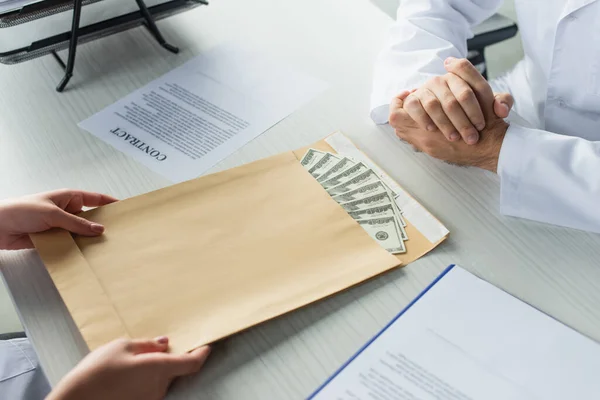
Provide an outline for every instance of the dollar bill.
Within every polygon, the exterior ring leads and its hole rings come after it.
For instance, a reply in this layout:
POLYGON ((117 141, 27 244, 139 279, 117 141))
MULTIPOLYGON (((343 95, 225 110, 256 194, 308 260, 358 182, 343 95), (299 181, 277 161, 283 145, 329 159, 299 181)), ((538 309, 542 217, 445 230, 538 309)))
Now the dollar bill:
POLYGON ((395 212, 392 204, 385 204, 383 205, 364 209, 356 211, 348 211, 348 215, 350 215, 353 219, 357 220, 366 219, 371 219, 375 218, 395 216, 395 212))
POLYGON ((305 154, 300 161, 302 166, 303 166, 307 169, 311 169, 313 165, 317 163, 320 158, 324 156, 325 152, 310 148, 305 154))
POLYGON ((355 219, 355 215, 363 215, 368 211, 372 212, 377 211, 381 212, 384 207, 387 212, 385 216, 392 216, 396 219, 399 226, 400 236, 405 241, 409 239, 403 224, 403 220, 400 211, 395 202, 392 195, 386 191, 371 196, 349 202, 339 204, 355 219))
POLYGON ((408 236, 406 232, 405 228, 402 224, 400 220, 401 220, 401 216, 400 218, 398 215, 396 215, 396 219, 399 225, 400 232, 401 234, 401 239, 402 237, 403 241, 407 241, 408 240, 408 236))
POLYGON ((340 161, 340 157, 333 154, 326 152, 308 171, 314 178, 318 179, 323 173, 327 171, 335 164, 340 161))
POLYGON ((406 253, 406 248, 402 239, 398 222, 394 217, 380 217, 382 218, 366 219, 357 221, 364 230, 386 250, 393 254, 406 253))
POLYGON ((339 204, 347 211, 358 211, 380 206, 385 205, 390 205, 393 211, 395 211, 392 204, 393 200, 390 194, 386 191, 375 195, 345 203, 339 204))
MULTIPOLYGON (((398 207, 394 197, 393 202, 392 202, 396 212, 396 216, 400 223, 402 227, 403 232, 405 232, 404 228, 407 226, 402 214, 402 210, 398 207)), ((392 194, 391 194, 392 196, 394 195, 392 194)))
POLYGON ((353 190, 337 195, 333 196, 333 199, 340 203, 352 201, 364 198, 387 191, 386 187, 381 181, 377 181, 372 183, 361 186, 353 190))
POLYGON ((326 180, 320 181, 321 185, 326 189, 337 186, 350 180, 357 175, 361 174, 363 172, 368 170, 367 166, 364 163, 360 162, 346 169, 342 172, 335 176, 326 180))
POLYGON ((332 167, 317 178, 317 181, 321 182, 326 180, 334 176, 355 165, 356 163, 347 157, 343 157, 342 159, 332 166, 332 167))
POLYGON ((379 177, 371 170, 367 170, 353 177, 349 180, 336 186, 332 187, 326 188, 327 192, 332 196, 343 194, 358 188, 365 185, 379 181, 379 177))

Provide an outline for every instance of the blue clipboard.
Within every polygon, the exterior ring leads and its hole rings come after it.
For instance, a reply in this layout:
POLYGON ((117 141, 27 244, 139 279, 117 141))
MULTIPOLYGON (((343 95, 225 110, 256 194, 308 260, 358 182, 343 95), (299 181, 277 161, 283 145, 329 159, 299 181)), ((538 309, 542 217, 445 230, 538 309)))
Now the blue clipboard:
POLYGON ((455 263, 449 266, 431 283, 397 315, 379 332, 371 339, 347 361, 330 377, 317 389, 309 396, 307 400, 313 399, 317 395, 330 383, 349 365, 365 350, 373 343, 391 326, 412 306, 420 299, 437 283, 450 271, 455 267, 455 263))

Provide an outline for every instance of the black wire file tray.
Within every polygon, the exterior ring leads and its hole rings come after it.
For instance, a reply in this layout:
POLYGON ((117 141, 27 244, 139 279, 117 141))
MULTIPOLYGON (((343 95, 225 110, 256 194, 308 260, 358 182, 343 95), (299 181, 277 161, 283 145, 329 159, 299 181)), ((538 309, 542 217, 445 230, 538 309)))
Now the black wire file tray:
MULTIPOLYGON (((206 0, 149 0, 153 5, 147 5, 145 0, 118 0, 121 6, 127 2, 131 2, 128 6, 132 11, 97 21, 92 19, 86 24, 82 24, 81 19, 83 7, 92 5, 97 9, 111 6, 111 1, 103 0, 34 0, 23 7, 0 14, 0 34, 13 41, 16 39, 28 41, 27 36, 9 31, 27 27, 18 25, 40 23, 42 19, 55 19, 61 14, 64 23, 64 13, 71 12, 70 29, 57 32, 50 29, 40 30, 49 33, 46 37, 36 37, 27 42, 17 42, 16 48, 8 48, 0 40, 0 63, 7 64, 15 64, 51 54, 65 71, 65 74, 55 90, 62 92, 73 75, 77 45, 85 43, 139 26, 144 25, 161 46, 172 53, 178 53, 179 49, 165 40, 157 26, 155 21, 189 10, 198 6, 208 4, 206 0), (64 62, 57 52, 68 48, 67 63, 64 62)), ((20 32, 32 32, 31 28, 20 32)), ((59 25, 53 22, 53 26, 59 25)))

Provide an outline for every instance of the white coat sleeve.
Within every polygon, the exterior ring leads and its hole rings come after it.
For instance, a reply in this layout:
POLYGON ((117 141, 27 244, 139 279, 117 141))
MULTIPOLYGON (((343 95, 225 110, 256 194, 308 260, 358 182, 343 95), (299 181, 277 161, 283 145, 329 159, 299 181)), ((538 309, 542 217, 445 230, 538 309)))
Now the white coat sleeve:
POLYGON ((443 62, 448 57, 466 58, 467 54, 467 39, 473 36, 471 28, 492 15, 504 0, 401 0, 397 15, 397 20, 391 28, 387 41, 375 64, 373 88, 371 99, 371 117, 378 124, 386 123, 388 119, 388 108, 392 98, 403 90, 417 88, 433 76, 446 74, 443 62))
POLYGON ((590 141, 580 138, 561 135, 511 124, 507 132, 501 148, 498 166, 498 173, 501 179, 501 211, 504 214, 594 232, 600 233, 600 141, 590 141))

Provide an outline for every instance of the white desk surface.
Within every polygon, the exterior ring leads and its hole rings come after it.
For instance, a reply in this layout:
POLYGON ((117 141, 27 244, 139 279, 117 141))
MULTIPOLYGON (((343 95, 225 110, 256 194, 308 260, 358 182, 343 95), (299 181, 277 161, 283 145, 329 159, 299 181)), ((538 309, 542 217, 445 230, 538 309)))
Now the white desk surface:
MULTIPOLYGON (((53 91, 62 73, 51 56, 16 66, 0 66, 0 198, 64 187, 70 187, 105 192, 123 199, 168 185, 168 181, 75 126, 78 122, 203 51, 225 40, 238 40, 288 62, 331 83, 332 88, 220 164, 214 171, 303 146, 341 128, 357 145, 451 229, 450 238, 434 252, 403 269, 395 270, 353 289, 237 335, 218 346, 202 374, 179 382, 169 398, 186 399, 299 399, 307 396, 449 264, 455 262, 598 341, 600 332, 600 236, 501 216, 498 211, 499 178, 479 170, 453 167, 413 152, 410 147, 399 142, 389 130, 373 125, 368 116, 372 64, 392 20, 367 0, 307 0, 302 2, 256 1, 220 1, 158 23, 168 40, 183 50, 176 56, 161 49, 143 28, 81 46, 77 54, 76 75, 63 95, 53 91)), ((80 337, 72 333, 73 323, 35 252, 1 254, 2 272, 51 382, 56 383, 85 353, 80 337)))

